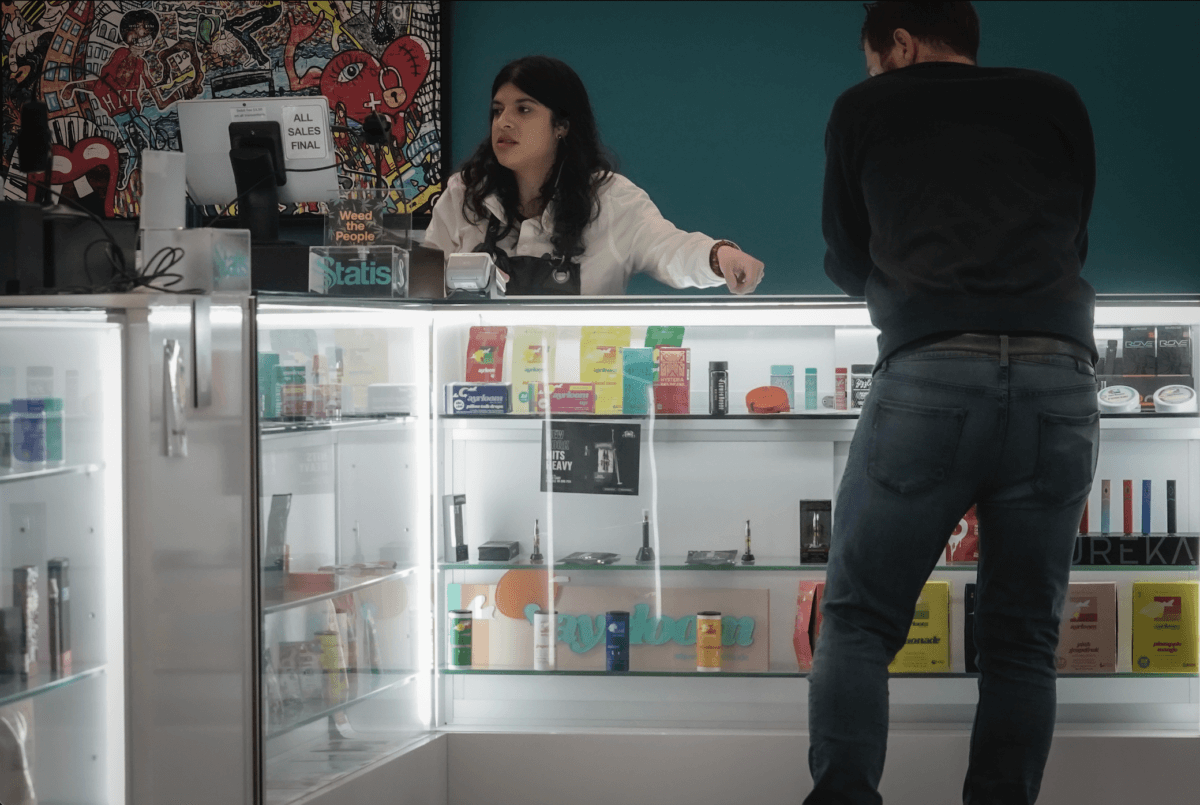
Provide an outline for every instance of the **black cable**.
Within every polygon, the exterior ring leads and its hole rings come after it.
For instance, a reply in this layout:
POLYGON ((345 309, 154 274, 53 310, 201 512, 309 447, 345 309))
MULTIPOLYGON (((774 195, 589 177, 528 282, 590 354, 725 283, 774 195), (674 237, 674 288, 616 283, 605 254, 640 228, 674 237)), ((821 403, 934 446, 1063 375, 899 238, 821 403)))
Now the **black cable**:
POLYGON ((59 203, 65 203, 87 215, 102 231, 104 238, 93 241, 84 249, 83 259, 85 273, 90 283, 92 279, 88 265, 88 255, 97 244, 109 247, 105 253, 114 271, 114 277, 106 283, 87 287, 77 286, 42 290, 58 293, 89 293, 126 292, 141 287, 156 291, 171 293, 203 293, 202 289, 173 290, 173 286, 182 281, 183 276, 167 270, 183 261, 184 251, 176 247, 165 247, 157 252, 146 263, 147 271, 140 273, 126 264, 124 254, 104 220, 74 200, 61 194, 48 184, 35 181, 26 176, 28 184, 43 188, 56 196, 59 203), (167 251, 172 259, 170 263, 156 266, 152 272, 147 270, 156 260, 166 260, 162 255, 167 251), (174 279, 163 286, 154 286, 153 281, 169 277, 174 279))

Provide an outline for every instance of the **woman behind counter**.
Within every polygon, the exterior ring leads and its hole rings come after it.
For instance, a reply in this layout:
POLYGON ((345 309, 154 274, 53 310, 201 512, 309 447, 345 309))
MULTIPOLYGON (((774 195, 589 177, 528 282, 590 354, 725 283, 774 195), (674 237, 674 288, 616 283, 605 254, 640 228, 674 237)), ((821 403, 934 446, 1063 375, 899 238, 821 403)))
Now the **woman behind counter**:
POLYGON ((576 73, 565 62, 534 55, 511 62, 500 71, 492 84, 491 131, 459 173, 452 176, 434 210, 424 243, 445 253, 488 251, 510 279, 509 294, 578 292, 587 295, 622 295, 632 274, 645 271, 662 283, 676 288, 727 285, 734 294, 751 293, 763 277, 763 263, 738 249, 734 243, 680 230, 664 218, 646 193, 614 170, 605 156, 586 89, 576 73))

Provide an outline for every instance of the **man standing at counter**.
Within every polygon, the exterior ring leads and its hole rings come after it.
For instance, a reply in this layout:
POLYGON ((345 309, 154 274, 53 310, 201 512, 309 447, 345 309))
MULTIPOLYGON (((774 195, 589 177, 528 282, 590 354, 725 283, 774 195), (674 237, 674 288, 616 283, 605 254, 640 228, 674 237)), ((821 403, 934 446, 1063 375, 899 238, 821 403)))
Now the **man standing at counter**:
POLYGON ((815 786, 805 805, 878 803, 888 732, 888 664, 904 644, 919 595, 957 521, 976 502, 981 537, 975 622, 980 691, 963 794, 966 805, 1034 803, 1055 728, 1057 630, 1069 578, 1073 541, 1095 470, 1098 434, 1093 335, 1094 289, 1079 276, 1087 251, 1087 225, 1095 184, 1095 148, 1086 108, 1071 84, 1044 72, 978 66, 979 22, 971 3, 878 2, 869 4, 861 38, 870 78, 841 94, 827 123, 823 226, 827 243, 826 274, 848 294, 863 297, 880 334, 878 363, 837 496, 821 634, 809 683, 810 766, 815 786))

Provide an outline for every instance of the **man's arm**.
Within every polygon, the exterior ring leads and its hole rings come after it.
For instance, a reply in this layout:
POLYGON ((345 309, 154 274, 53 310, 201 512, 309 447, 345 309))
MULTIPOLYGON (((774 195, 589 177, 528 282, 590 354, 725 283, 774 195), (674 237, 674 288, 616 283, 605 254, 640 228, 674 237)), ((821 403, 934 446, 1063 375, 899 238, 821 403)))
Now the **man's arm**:
POLYGON ((826 157, 822 217, 823 233, 827 246, 825 261, 825 273, 834 283, 850 296, 864 296, 867 278, 874 268, 869 253, 870 227, 859 178, 845 158, 842 150, 843 140, 830 125, 825 137, 826 157))

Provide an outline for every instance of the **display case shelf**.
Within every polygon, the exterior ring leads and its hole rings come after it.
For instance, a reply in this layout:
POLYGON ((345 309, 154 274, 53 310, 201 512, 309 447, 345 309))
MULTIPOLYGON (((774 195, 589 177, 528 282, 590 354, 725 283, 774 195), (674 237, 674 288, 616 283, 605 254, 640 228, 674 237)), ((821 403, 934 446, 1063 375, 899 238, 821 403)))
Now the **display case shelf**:
MULTIPOLYGON (((554 570, 573 571, 644 571, 747 572, 785 572, 808 571, 826 572, 827 564, 802 564, 794 560, 771 558, 758 560, 755 565, 734 565, 712 566, 686 564, 681 557, 668 557, 668 561, 658 565, 643 565, 634 563, 626 559, 610 565, 571 564, 555 563, 554 570)), ((1197 565, 1101 565, 1072 565, 1072 571, 1089 572, 1119 571, 1124 572, 1179 572, 1190 573, 1200 569, 1197 565)), ((514 560, 509 562, 469 562, 457 563, 441 562, 438 567, 443 571, 464 570, 531 570, 546 569, 550 565, 542 564, 531 564, 526 560, 514 560)), ((936 565, 933 572, 965 572, 974 573, 978 570, 975 564, 936 565)))
POLYGON ((16 674, 0 675, 0 707, 25 699, 36 697, 65 687, 103 673, 106 667, 102 664, 82 669, 66 676, 53 675, 48 671, 43 671, 23 679, 16 674))
POLYGON ((418 674, 411 671, 377 674, 356 673, 360 685, 368 685, 370 690, 358 693, 355 697, 333 705, 320 704, 308 706, 286 719, 285 723, 266 732, 266 739, 275 738, 387 692, 411 683, 417 678, 418 674))
POLYGON ((284 434, 350 430, 386 424, 395 424, 415 421, 415 417, 405 414, 379 415, 344 418, 336 420, 299 420, 265 419, 260 422, 260 434, 265 438, 284 434))
MULTIPOLYGON (((859 411, 831 411, 827 413, 730 414, 722 415, 700 414, 663 414, 653 415, 611 414, 554 414, 549 417, 549 421, 602 421, 606 420, 629 421, 647 421, 652 420, 668 422, 693 421, 772 421, 857 420, 860 416, 859 411)), ((542 414, 510 413, 512 414, 469 414, 443 415, 443 419, 457 421, 482 420, 543 421, 548 418, 542 414)))
MULTIPOLYGON (((496 668, 464 669, 442 668, 441 673, 448 675, 471 676, 554 676, 577 677, 645 677, 713 679, 728 678, 807 678, 810 672, 793 669, 772 670, 759 672, 737 672, 645 671, 611 672, 599 670, 562 670, 538 671, 527 668, 496 668)), ((1126 679, 1169 678, 1192 679, 1200 678, 1199 673, 1135 673, 1124 672, 1108 674, 1075 674, 1059 673, 1058 679, 1126 679)), ((942 673, 897 673, 889 674, 890 679, 977 679, 981 675, 976 672, 946 672, 942 673)))
MULTIPOLYGON (((418 568, 413 567, 385 575, 365 578, 354 577, 345 581, 345 585, 334 590, 281 601, 264 598, 263 607, 263 614, 267 615, 305 606, 313 603, 354 593, 388 581, 399 580, 414 574, 418 568)), ((336 582, 343 581, 335 577, 336 582)))
POLYGON ((81 474, 90 474, 101 471, 105 466, 101 463, 89 463, 87 464, 75 464, 38 470, 24 471, 0 471, 0 484, 19 482, 64 475, 81 474))

